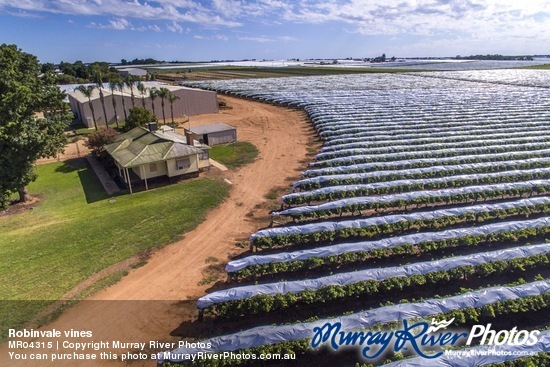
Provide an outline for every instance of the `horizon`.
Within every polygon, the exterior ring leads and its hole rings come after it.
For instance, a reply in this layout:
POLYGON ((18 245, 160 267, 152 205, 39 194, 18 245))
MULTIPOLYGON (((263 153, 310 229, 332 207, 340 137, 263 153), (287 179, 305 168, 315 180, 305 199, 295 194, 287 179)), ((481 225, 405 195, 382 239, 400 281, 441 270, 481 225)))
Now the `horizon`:
POLYGON ((387 57, 408 58, 449 58, 458 55, 549 55, 550 27, 550 3, 540 0, 518 3, 512 0, 497 1, 493 0, 389 0, 382 4, 374 4, 366 0, 298 1, 272 0, 170 0, 146 2, 142 0, 97 0, 86 2, 71 0, 60 2, 49 0, 32 0, 21 2, 14 0, 0 0, 0 32, 3 36, 1 43, 15 44, 23 51, 37 56, 41 63, 73 62, 79 60, 88 63, 99 61, 118 63, 123 59, 131 60, 151 58, 164 61, 207 62, 218 60, 267 60, 373 58, 385 53, 387 57))

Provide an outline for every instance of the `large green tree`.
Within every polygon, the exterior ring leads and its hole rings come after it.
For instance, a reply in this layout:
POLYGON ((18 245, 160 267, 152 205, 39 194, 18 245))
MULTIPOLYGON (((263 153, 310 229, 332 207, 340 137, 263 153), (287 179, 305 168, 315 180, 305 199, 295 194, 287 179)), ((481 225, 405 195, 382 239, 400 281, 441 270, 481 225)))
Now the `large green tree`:
POLYGON ((130 113, 128 117, 125 122, 125 124, 122 129, 124 131, 128 131, 138 126, 145 127, 145 124, 149 122, 158 122, 157 117, 150 111, 144 108, 140 107, 133 107, 129 109, 130 113))
POLYGON ((1 44, 0 49, 0 206, 6 206, 12 193, 19 193, 20 201, 28 200, 26 186, 37 177, 34 171, 34 163, 38 158, 54 156, 62 150, 66 142, 64 132, 71 120, 71 115, 68 111, 68 106, 64 102, 65 94, 55 85, 53 75, 50 71, 41 76, 41 66, 36 57, 30 54, 23 52, 14 45, 1 44), (36 113, 42 113, 44 117, 36 113))

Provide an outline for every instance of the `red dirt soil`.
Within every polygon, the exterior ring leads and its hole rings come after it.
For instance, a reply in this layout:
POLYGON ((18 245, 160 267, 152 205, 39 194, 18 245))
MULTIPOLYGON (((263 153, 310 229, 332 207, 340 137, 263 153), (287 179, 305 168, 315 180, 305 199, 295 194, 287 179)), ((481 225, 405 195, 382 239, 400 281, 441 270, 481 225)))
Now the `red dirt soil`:
MULTIPOLYGON (((291 177, 297 179, 307 153, 306 144, 316 138, 303 112, 224 96, 219 99, 225 101, 232 109, 221 110, 219 114, 195 116, 190 119, 191 126, 209 123, 222 122, 237 127, 239 140, 249 141, 259 149, 260 153, 256 161, 234 172, 228 171, 223 173, 223 177, 233 182, 229 197, 218 207, 210 212, 206 220, 181 240, 154 252, 144 266, 130 271, 120 282, 101 291, 65 311, 58 319, 40 328, 40 330, 90 330, 94 335, 90 338, 36 339, 40 341, 64 340, 83 342, 96 341, 146 342, 149 352, 149 341, 178 341, 180 337, 172 336, 182 322, 196 319, 195 300, 204 294, 211 285, 198 285, 205 277, 214 257, 224 264, 231 256, 247 250, 234 246, 266 223, 255 218, 267 216, 269 202, 264 196, 274 187, 289 186, 291 177)), ((98 360, 94 361, 70 360, 52 362, 20 361, 8 360, 7 366, 96 366, 127 365, 118 361, 98 360)), ((7 356, 9 351, 22 352, 8 349, 5 342, 0 348, 0 361, 7 356)), ((155 361, 133 361, 132 366, 155 366, 155 361)), ((75 350, 67 349, 48 353, 71 353, 75 350)), ((99 357, 99 351, 87 350, 78 353, 94 353, 99 357)), ((129 349, 110 350, 120 355, 129 349)))

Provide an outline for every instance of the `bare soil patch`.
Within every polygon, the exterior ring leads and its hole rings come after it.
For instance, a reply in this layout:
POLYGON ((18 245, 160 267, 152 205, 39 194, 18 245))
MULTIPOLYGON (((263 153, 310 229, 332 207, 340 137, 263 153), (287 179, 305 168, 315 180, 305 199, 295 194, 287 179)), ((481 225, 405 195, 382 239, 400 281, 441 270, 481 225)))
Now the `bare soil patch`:
POLYGON ((77 140, 73 142, 69 142, 65 147, 63 152, 54 157, 45 158, 37 160, 36 164, 42 164, 63 161, 83 157, 90 153, 90 149, 87 148, 84 144, 86 140, 82 138, 81 140, 77 140))
POLYGON ((41 195, 33 195, 30 199, 25 202, 21 202, 15 201, 0 211, 0 220, 5 217, 18 214, 26 211, 31 210, 35 207, 41 203, 42 197, 41 195))

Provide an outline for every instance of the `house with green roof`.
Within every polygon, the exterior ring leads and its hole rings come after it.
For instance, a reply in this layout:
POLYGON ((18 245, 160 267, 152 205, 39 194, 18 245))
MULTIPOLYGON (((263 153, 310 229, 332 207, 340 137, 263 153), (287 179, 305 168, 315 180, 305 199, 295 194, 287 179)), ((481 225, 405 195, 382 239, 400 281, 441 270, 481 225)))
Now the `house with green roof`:
POLYGON ((115 142, 105 146, 106 151, 110 154, 114 161, 122 178, 132 193, 132 182, 143 182, 148 190, 148 180, 167 176, 170 180, 188 177, 197 177, 200 170, 210 166, 208 154, 208 150, 203 146, 199 148, 187 144, 184 136, 172 131, 164 131, 153 129, 149 130, 142 127, 137 127, 116 137, 115 142))

